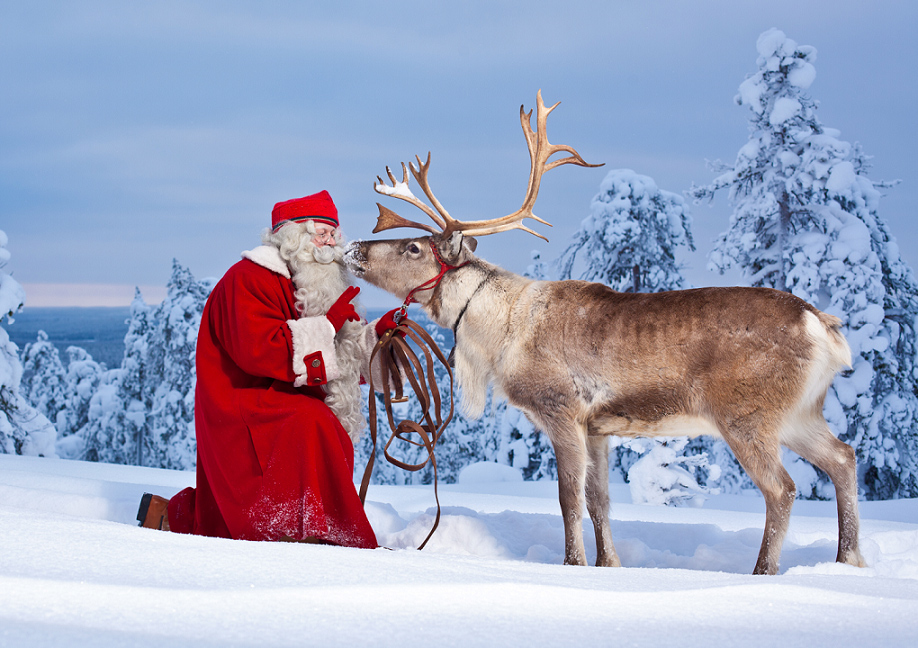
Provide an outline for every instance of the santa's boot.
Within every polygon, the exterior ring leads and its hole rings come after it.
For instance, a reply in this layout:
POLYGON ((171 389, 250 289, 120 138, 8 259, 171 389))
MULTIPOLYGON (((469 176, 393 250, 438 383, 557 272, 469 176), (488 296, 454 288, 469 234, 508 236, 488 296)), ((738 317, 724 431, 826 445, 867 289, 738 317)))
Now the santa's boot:
POLYGON ((144 493, 141 500, 137 515, 139 526, 167 531, 170 530, 168 519, 168 513, 167 509, 169 500, 149 493, 144 493))

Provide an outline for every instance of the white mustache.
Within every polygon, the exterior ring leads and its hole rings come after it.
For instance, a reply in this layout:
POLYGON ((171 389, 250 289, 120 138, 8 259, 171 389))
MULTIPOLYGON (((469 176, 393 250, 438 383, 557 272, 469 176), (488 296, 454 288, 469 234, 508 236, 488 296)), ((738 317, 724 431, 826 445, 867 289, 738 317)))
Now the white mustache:
POLYGON ((340 259, 343 255, 343 253, 338 246, 327 245, 322 247, 314 246, 312 253, 313 258, 319 263, 324 264, 328 264, 340 259))

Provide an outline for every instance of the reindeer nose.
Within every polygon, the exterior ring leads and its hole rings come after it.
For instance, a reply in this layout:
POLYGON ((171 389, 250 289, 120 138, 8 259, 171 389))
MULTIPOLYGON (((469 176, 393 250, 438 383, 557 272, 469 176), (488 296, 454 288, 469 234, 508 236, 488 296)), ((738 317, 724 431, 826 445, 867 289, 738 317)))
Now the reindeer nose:
POLYGON ((351 241, 345 245, 343 259, 346 266, 353 274, 360 276, 366 269, 366 257, 364 249, 363 242, 359 241, 351 241))

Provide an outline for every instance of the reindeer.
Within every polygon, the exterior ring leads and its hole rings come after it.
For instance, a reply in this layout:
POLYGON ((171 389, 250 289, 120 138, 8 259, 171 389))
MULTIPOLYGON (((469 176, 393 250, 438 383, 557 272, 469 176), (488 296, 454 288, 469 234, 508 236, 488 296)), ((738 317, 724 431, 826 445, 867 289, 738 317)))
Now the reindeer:
POLYGON ((526 218, 549 224, 532 213, 543 173, 564 164, 592 167, 572 147, 548 144, 546 118, 558 104, 545 108, 540 91, 537 97, 537 131, 531 128, 531 114, 519 110, 531 160, 529 185, 521 208, 508 216, 484 221, 459 221, 452 218, 435 197, 428 182, 429 160, 408 166, 433 208, 412 194, 405 164, 401 181, 387 168, 390 184, 377 177, 376 192, 418 206, 437 226, 408 221, 380 204, 376 232, 398 227, 418 228, 431 234, 420 238, 352 242, 345 257, 355 275, 409 303, 416 300, 437 324, 454 330, 455 368, 466 414, 477 418, 483 413, 489 384, 550 438, 557 458, 560 503, 565 529, 565 564, 586 565, 582 524, 584 502, 593 524, 597 549, 596 566, 620 566, 609 527, 608 436, 713 436, 723 438, 764 496, 766 507, 764 534, 754 574, 776 574, 796 487, 781 462, 780 445, 786 446, 826 472, 836 487, 839 529, 837 562, 865 566, 859 550, 856 463, 853 449, 833 436, 822 413, 825 395, 837 372, 851 365, 851 352, 836 318, 787 293, 765 288, 717 287, 649 294, 616 292, 604 285, 581 281, 537 281, 521 277, 475 256, 475 237, 519 228, 547 240, 521 223, 526 218), (559 151, 569 155, 549 161, 559 151))

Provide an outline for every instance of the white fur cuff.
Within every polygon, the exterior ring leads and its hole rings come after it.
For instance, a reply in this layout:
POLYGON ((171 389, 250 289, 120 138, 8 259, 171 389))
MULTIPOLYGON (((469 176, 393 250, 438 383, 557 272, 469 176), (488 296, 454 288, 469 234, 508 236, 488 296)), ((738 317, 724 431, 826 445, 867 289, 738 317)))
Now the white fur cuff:
POLYGON ((310 317, 286 321, 291 331, 293 342, 293 371, 298 375, 294 385, 298 387, 306 384, 307 376, 307 369, 303 358, 317 352, 321 352, 327 381, 335 380, 341 376, 334 344, 335 336, 335 331, 330 321, 324 316, 310 317))

